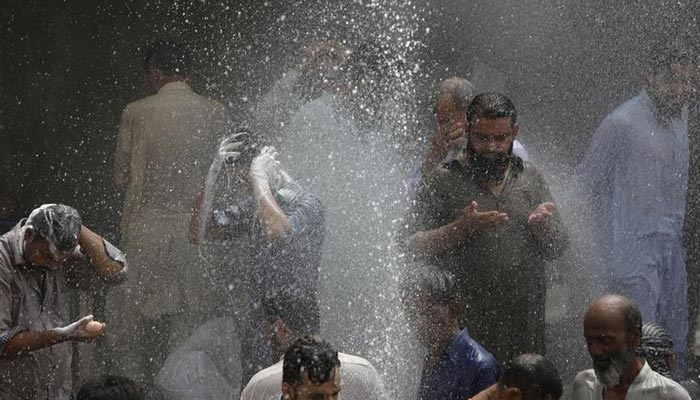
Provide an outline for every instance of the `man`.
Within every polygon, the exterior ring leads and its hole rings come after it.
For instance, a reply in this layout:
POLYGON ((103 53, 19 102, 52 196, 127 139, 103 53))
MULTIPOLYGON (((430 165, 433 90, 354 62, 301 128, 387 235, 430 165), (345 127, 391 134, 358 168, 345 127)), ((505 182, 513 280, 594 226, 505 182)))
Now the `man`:
MULTIPOLYGON (((235 240, 247 240, 250 264, 243 269, 249 280, 246 290, 251 299, 242 326, 242 350, 243 374, 245 381, 272 361, 269 350, 262 341, 260 301, 262 294, 289 288, 297 297, 307 298, 316 305, 319 266, 325 231, 324 213, 323 206, 317 198, 294 181, 281 167, 275 149, 267 146, 258 151, 257 144, 248 133, 239 133, 223 141, 214 163, 224 164, 230 181, 235 183, 224 196, 231 197, 229 203, 206 216, 208 234, 235 240)), ((192 240, 198 236, 200 212, 209 213, 200 209, 193 217, 190 227, 192 240)))
POLYGON ((524 354, 512 360, 505 370, 503 376, 498 383, 481 392, 472 398, 472 400, 558 400, 561 396, 563 391, 562 382, 554 365, 542 356, 537 354, 524 354))
MULTIPOLYGON (((466 117, 467 109, 473 97, 473 86, 467 79, 453 77, 440 82, 433 96, 433 112, 436 123, 436 131, 431 140, 429 148, 421 168, 415 171, 408 183, 408 191, 411 196, 417 189, 424 174, 428 174, 441 163, 450 162, 460 157, 466 139, 465 135, 466 117)), ((513 153, 525 161, 529 161, 528 153, 518 140, 513 141, 513 153)))
POLYGON ((544 353, 545 261, 560 257, 567 246, 568 241, 547 184, 535 166, 512 154, 513 143, 518 133, 516 109, 505 95, 491 93, 477 95, 468 108, 466 125, 467 145, 464 158, 437 169, 426 178, 416 194, 405 227, 404 247, 415 256, 427 259, 454 274, 460 289, 464 323, 470 327, 472 335, 500 360, 508 360, 525 352, 544 353))
POLYGON ((284 354, 281 390, 282 394, 281 399, 286 400, 336 400, 340 398, 341 384, 341 363, 335 350, 327 342, 309 337, 303 337, 296 340, 284 354))
MULTIPOLYGON (((298 297, 289 288, 280 292, 268 294, 263 300, 262 306, 265 317, 264 328, 266 338, 273 351, 273 356, 280 359, 296 340, 305 336, 318 338, 320 327, 320 312, 318 304, 307 297, 298 297)), ((343 400, 384 399, 383 385, 376 371, 370 362, 363 358, 343 353, 338 353, 343 379, 343 400)), ((281 360, 275 364, 259 372, 248 382, 241 395, 241 400, 270 400, 275 399, 279 396, 283 373, 283 361, 281 360)))
POLYGON ((589 149, 579 168, 577 179, 579 194, 583 200, 593 200, 593 210, 599 229, 604 262, 612 266, 612 287, 630 297, 638 304, 645 319, 665 327, 673 339, 681 362, 686 349, 688 325, 686 267, 682 237, 688 176, 688 112, 686 103, 693 89, 691 55, 681 47, 674 46, 658 52, 648 61, 644 75, 644 88, 639 95, 625 102, 605 118, 597 129, 589 149))
POLYGON ((74 400, 145 400, 144 391, 135 382, 127 378, 116 376, 102 376, 92 379, 84 383, 80 388, 74 400))
POLYGON ((127 105, 122 115, 115 158, 114 180, 117 186, 126 191, 121 225, 123 242, 132 262, 133 276, 126 286, 108 296, 108 317, 113 329, 120 334, 111 342, 117 372, 141 382, 151 382, 169 351, 187 337, 195 327, 206 321, 212 307, 212 288, 196 248, 188 243, 187 234, 194 198, 204 176, 207 162, 221 133, 222 107, 217 103, 194 93, 187 83, 191 70, 191 59, 187 50, 172 42, 157 42, 148 53, 145 61, 150 82, 158 93, 127 105))
POLYGON ((635 350, 640 346, 642 323, 642 316, 637 306, 627 297, 620 295, 605 295, 591 302, 584 316, 584 335, 595 368, 578 373, 573 383, 572 400, 653 399, 673 400, 678 399, 689 399, 688 393, 677 383, 652 370, 647 362, 635 356, 635 350))
POLYGON ((460 330, 458 294, 454 278, 451 273, 429 265, 417 265, 406 280, 402 294, 408 321, 421 344, 427 348, 419 389, 418 400, 463 400, 469 398, 497 382, 502 372, 495 358, 470 336, 467 328, 460 330))
POLYGON ((120 251, 83 225, 78 212, 73 208, 59 204, 46 204, 32 211, 27 219, 22 220, 9 232, 0 237, 0 398, 13 400, 54 399, 68 399, 71 392, 71 341, 91 341, 104 333, 104 325, 92 321, 92 314, 70 323, 69 302, 69 287, 114 283, 121 280, 126 271, 126 261, 120 251))

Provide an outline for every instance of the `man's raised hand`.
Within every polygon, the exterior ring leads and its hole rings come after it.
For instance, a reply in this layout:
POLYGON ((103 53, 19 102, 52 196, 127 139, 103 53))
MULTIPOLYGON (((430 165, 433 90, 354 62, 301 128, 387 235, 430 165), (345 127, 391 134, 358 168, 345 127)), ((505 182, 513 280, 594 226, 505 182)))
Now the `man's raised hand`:
POLYGON ((535 210, 529 215, 528 220, 528 224, 543 230, 549 230, 551 227, 550 218, 556 210, 555 204, 551 202, 546 202, 537 206, 535 210))
POLYGON ((479 205, 476 201, 472 201, 465 209, 464 222, 465 220, 466 228, 471 232, 489 230, 506 223, 509 221, 507 214, 497 211, 486 211, 482 212, 478 210, 479 205))

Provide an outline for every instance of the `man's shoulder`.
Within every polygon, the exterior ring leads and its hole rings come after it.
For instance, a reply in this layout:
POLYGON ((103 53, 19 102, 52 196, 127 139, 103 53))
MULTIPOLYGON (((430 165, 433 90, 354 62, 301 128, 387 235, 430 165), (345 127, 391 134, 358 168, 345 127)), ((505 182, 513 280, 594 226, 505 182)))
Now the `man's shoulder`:
POLYGON ((281 385, 283 369, 282 368, 282 363, 281 361, 256 373, 245 386, 241 394, 241 400, 259 400, 268 393, 275 393, 279 392, 281 385))
POLYGON ((649 374, 644 382, 641 382, 642 390, 653 390, 657 392, 657 398, 668 400, 685 400, 690 398, 686 390, 678 383, 650 369, 649 374))
POLYGON ((342 367, 346 367, 362 369, 369 369, 374 370, 373 366, 367 359, 357 356, 339 352, 338 355, 342 367))
POLYGON ((198 108, 212 112, 224 113, 224 106, 219 102, 191 91, 186 91, 176 96, 169 93, 156 93, 128 103, 125 108, 125 112, 136 114, 155 107, 160 107, 165 105, 180 104, 186 104, 198 108))
POLYGON ((598 385, 598 381, 593 369, 589 369, 579 372, 574 379, 572 389, 576 394, 578 390, 594 391, 594 387, 598 385))
POLYGON ((644 106, 643 95, 639 95, 625 101, 617 106, 614 110, 607 114, 603 121, 602 125, 612 125, 622 127, 638 123, 645 118, 644 116, 648 115, 648 108, 644 106))
POLYGON ((498 363, 494 356, 485 348, 468 334, 467 329, 463 329, 453 342, 451 358, 453 362, 462 365, 477 365, 481 368, 488 369, 498 369, 498 363))

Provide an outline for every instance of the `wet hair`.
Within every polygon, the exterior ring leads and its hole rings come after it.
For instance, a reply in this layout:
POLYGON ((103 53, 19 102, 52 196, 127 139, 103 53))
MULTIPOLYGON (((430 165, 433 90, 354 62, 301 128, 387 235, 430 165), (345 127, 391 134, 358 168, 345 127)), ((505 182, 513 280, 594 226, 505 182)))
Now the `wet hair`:
POLYGON ((283 371, 282 382, 292 385, 297 385, 301 383, 303 373, 307 373, 310 381, 315 384, 319 385, 329 381, 335 368, 340 367, 340 363, 337 352, 328 342, 308 336, 304 336, 296 340, 284 354, 283 363, 283 371))
POLYGON ((665 376, 670 378, 671 372, 671 367, 669 363, 668 357, 674 353, 674 345, 673 341, 662 327, 654 323, 649 322, 642 324, 642 331, 641 344, 637 351, 637 355, 647 361, 652 370, 665 376))
POLYGON ((80 388, 74 400, 141 400, 145 398, 142 388, 130 379, 124 377, 109 375, 104 375, 90 380, 84 383, 80 388))
POLYGON ((192 62, 190 52, 183 46, 175 42, 166 40, 154 43, 147 52, 144 60, 146 69, 153 67, 157 68, 169 76, 184 76, 189 74, 192 62))
POLYGON ((471 123, 475 122, 477 118, 495 119, 504 118, 509 118, 514 125, 517 121, 517 114, 514 105, 509 98, 502 94, 496 93, 482 93, 473 98, 467 109, 467 120, 471 123))
POLYGON ((541 355, 537 354, 523 354, 510 361, 507 366, 499 383, 503 386, 518 388, 522 393, 524 399, 551 399, 555 400, 561 397, 563 390, 562 383, 555 366, 541 355))
POLYGON ((409 271, 404 279, 402 287, 402 298, 405 302, 419 293, 427 295, 430 301, 437 304, 446 305, 452 305, 457 303, 458 299, 458 294, 455 277, 452 273, 433 265, 422 263, 416 263, 411 266, 409 271))
POLYGON ((280 318, 285 324, 296 336, 317 335, 320 330, 320 309, 315 295, 304 292, 300 289, 287 286, 283 289, 269 292, 262 298, 262 308, 265 318, 269 321, 280 318))
POLYGON ((473 85, 467 79, 456 77, 452 77, 439 83, 434 93, 432 101, 433 108, 433 112, 437 113, 438 106, 439 102, 446 98, 451 98, 455 109, 466 113, 467 110, 474 95, 473 92, 473 85))
POLYGON ((43 241, 53 244, 59 251, 71 251, 77 246, 79 233, 82 222, 80 215, 74 208, 61 204, 44 204, 30 213, 25 225, 32 227, 36 240, 43 241))

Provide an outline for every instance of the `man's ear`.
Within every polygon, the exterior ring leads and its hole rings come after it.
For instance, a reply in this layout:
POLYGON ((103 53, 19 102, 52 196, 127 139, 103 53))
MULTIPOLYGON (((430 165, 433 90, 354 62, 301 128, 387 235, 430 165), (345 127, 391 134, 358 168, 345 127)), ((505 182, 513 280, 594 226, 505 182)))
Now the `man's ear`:
POLYGON ((512 124, 513 132, 513 138, 514 140, 517 136, 519 131, 519 125, 518 123, 514 123, 512 124))
POLYGON ((521 400, 522 398, 522 393, 520 389, 516 387, 506 387, 505 390, 505 398, 508 400, 521 400))
POLYGON ((641 345, 641 338, 642 334, 641 331, 641 327, 635 327, 630 333, 631 346, 635 348, 639 348, 641 345))
POLYGON ((25 227, 24 238, 23 238, 25 242, 30 242, 34 239, 35 233, 33 227, 30 225, 25 227))

